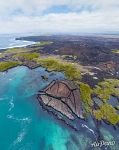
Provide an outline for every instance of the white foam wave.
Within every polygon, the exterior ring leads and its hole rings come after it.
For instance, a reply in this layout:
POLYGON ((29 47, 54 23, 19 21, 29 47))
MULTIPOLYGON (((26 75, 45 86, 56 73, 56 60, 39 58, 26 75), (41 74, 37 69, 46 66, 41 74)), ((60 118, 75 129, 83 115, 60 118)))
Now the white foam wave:
POLYGON ((14 107, 13 99, 14 101, 13 97, 12 97, 9 103, 10 106, 9 111, 11 111, 14 107))
POLYGON ((31 121, 32 120, 28 117, 24 118, 21 119, 17 118, 15 119, 18 121, 24 121, 30 123, 31 121))
POLYGON ((13 115, 7 115, 7 118, 10 119, 16 120, 16 121, 20 122, 24 122, 27 123, 25 122, 30 123, 31 121, 31 119, 29 117, 21 118, 14 117, 13 115))
POLYGON ((27 133, 25 128, 23 129, 18 133, 17 137, 13 142, 13 143, 10 147, 11 150, 14 148, 12 147, 14 147, 18 144, 22 142, 25 137, 26 133, 27 133))
POLYGON ((19 133, 17 138, 14 142, 16 145, 16 143, 20 143, 23 139, 26 133, 24 130, 19 133))
POLYGON ((85 124, 81 124, 83 125, 81 126, 86 128, 95 135, 94 131, 86 125, 85 124))
POLYGON ((28 131, 27 126, 28 128, 28 124, 26 123, 29 123, 31 119, 27 117, 25 118, 21 118, 23 119, 16 118, 12 115, 11 115, 6 116, 10 119, 13 119, 19 121, 25 121, 25 124, 22 123, 24 122, 20 122, 21 126, 21 129, 18 133, 16 139, 15 138, 13 142, 10 146, 10 150, 11 150, 15 149, 18 145, 19 144, 23 141, 28 131))

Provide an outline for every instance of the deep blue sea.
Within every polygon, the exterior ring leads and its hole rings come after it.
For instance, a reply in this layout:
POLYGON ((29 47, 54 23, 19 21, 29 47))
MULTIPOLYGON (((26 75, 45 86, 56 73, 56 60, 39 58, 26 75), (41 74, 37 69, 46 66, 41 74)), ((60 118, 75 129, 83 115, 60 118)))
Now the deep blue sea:
MULTIPOLYGON (((96 128, 92 119, 93 118, 89 118, 83 125, 80 121, 77 125, 81 131, 76 131, 66 125, 51 114, 50 114, 45 110, 41 107, 37 99, 37 95, 38 91, 42 89, 49 84, 52 80, 57 79, 63 79, 65 78, 64 74, 56 72, 47 72, 44 68, 40 67, 32 70, 24 66, 19 66, 9 70, 6 72, 0 72, 0 150, 94 150, 119 150, 119 129, 115 130, 113 127, 108 125, 103 122, 99 129, 105 141, 115 141, 115 145, 111 147, 104 147, 103 149, 98 147, 96 148, 92 148, 91 145, 95 140, 96 128), (44 81, 41 77, 43 75, 48 75, 48 81, 44 81)), ((7 48, 5 46, 0 46, 7 48)))

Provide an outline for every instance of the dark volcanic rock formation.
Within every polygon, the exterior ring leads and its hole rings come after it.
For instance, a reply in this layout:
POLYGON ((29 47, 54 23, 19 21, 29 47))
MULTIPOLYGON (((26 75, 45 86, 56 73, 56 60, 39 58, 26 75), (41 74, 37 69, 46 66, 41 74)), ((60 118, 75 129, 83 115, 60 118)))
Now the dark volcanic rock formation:
POLYGON ((79 89, 71 82, 67 81, 54 81, 50 83, 43 91, 39 91, 39 93, 38 97, 39 101, 47 106, 51 107, 57 111, 64 115, 70 119, 72 119, 72 120, 79 117, 83 117, 82 116, 81 101, 79 89))

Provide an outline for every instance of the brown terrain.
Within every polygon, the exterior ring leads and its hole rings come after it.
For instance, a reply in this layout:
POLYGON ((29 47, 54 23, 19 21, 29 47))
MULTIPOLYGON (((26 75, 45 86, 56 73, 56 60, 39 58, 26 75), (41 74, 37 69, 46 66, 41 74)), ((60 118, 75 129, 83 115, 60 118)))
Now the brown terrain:
POLYGON ((54 81, 49 84, 46 88, 39 92, 38 98, 40 103, 44 103, 47 106, 49 106, 53 108, 59 112, 60 112, 64 115, 70 119, 74 119, 78 117, 82 117, 81 103, 80 98, 80 93, 78 88, 71 82, 64 80, 66 81, 54 81))
MULTIPOLYGON (((56 35, 52 36, 35 36, 18 38, 18 40, 26 40, 38 42, 41 41, 51 41, 52 43, 53 44, 45 45, 36 50, 38 53, 38 50, 41 54, 46 55, 51 55, 60 56, 64 59, 68 61, 74 62, 78 63, 83 66, 84 69, 88 69, 91 72, 93 72, 93 74, 87 74, 83 75, 83 79, 82 77, 83 82, 86 82, 92 86, 96 84, 101 80, 105 78, 119 78, 119 54, 112 51, 117 50, 119 50, 119 36, 109 35, 105 35, 95 36, 97 35, 90 36, 86 36, 60 35, 56 35)), ((28 47, 36 48, 34 47, 36 46, 32 45, 28 47)))

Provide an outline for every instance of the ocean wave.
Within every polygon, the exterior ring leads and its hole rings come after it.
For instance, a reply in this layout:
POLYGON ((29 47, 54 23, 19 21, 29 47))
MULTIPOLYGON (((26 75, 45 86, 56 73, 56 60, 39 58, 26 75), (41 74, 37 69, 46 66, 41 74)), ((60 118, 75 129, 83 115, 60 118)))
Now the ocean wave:
POLYGON ((13 99, 14 101, 14 99, 13 96, 9 102, 10 107, 9 110, 10 112, 14 107, 13 99))
POLYGON ((30 124, 31 120, 31 119, 27 117, 25 118, 21 118, 23 119, 16 118, 17 121, 22 121, 29 122, 30 124))
POLYGON ((9 149, 12 150, 18 149, 19 144, 24 140, 26 135, 28 131, 28 123, 29 123, 31 119, 27 117, 25 118, 21 118, 23 119, 16 118, 12 115, 10 115, 6 116, 10 119, 17 120, 15 121, 20 121, 21 127, 21 131, 20 129, 16 137, 13 141, 12 144, 11 144, 9 149), (22 120, 23 122, 21 122, 22 120), (22 123, 24 122, 24 124, 22 123))
POLYGON ((26 128, 25 128, 21 130, 18 134, 16 138, 10 146, 9 150, 12 150, 15 149, 13 150, 18 149, 17 147, 19 143, 21 143, 25 137, 25 136, 27 133, 26 128))
POLYGON ((12 115, 7 115, 7 118, 10 119, 16 120, 16 121, 20 122, 24 122, 27 123, 25 122, 30 123, 31 122, 31 118, 27 117, 23 118, 19 118, 15 117, 12 115))
POLYGON ((90 128, 86 125, 84 124, 82 124, 82 127, 87 128, 89 132, 92 132, 95 136, 95 132, 90 128))
POLYGON ((22 141, 24 138, 26 134, 26 132, 24 128, 18 135, 17 139, 13 142, 13 145, 15 145, 21 142, 22 142, 22 141))

